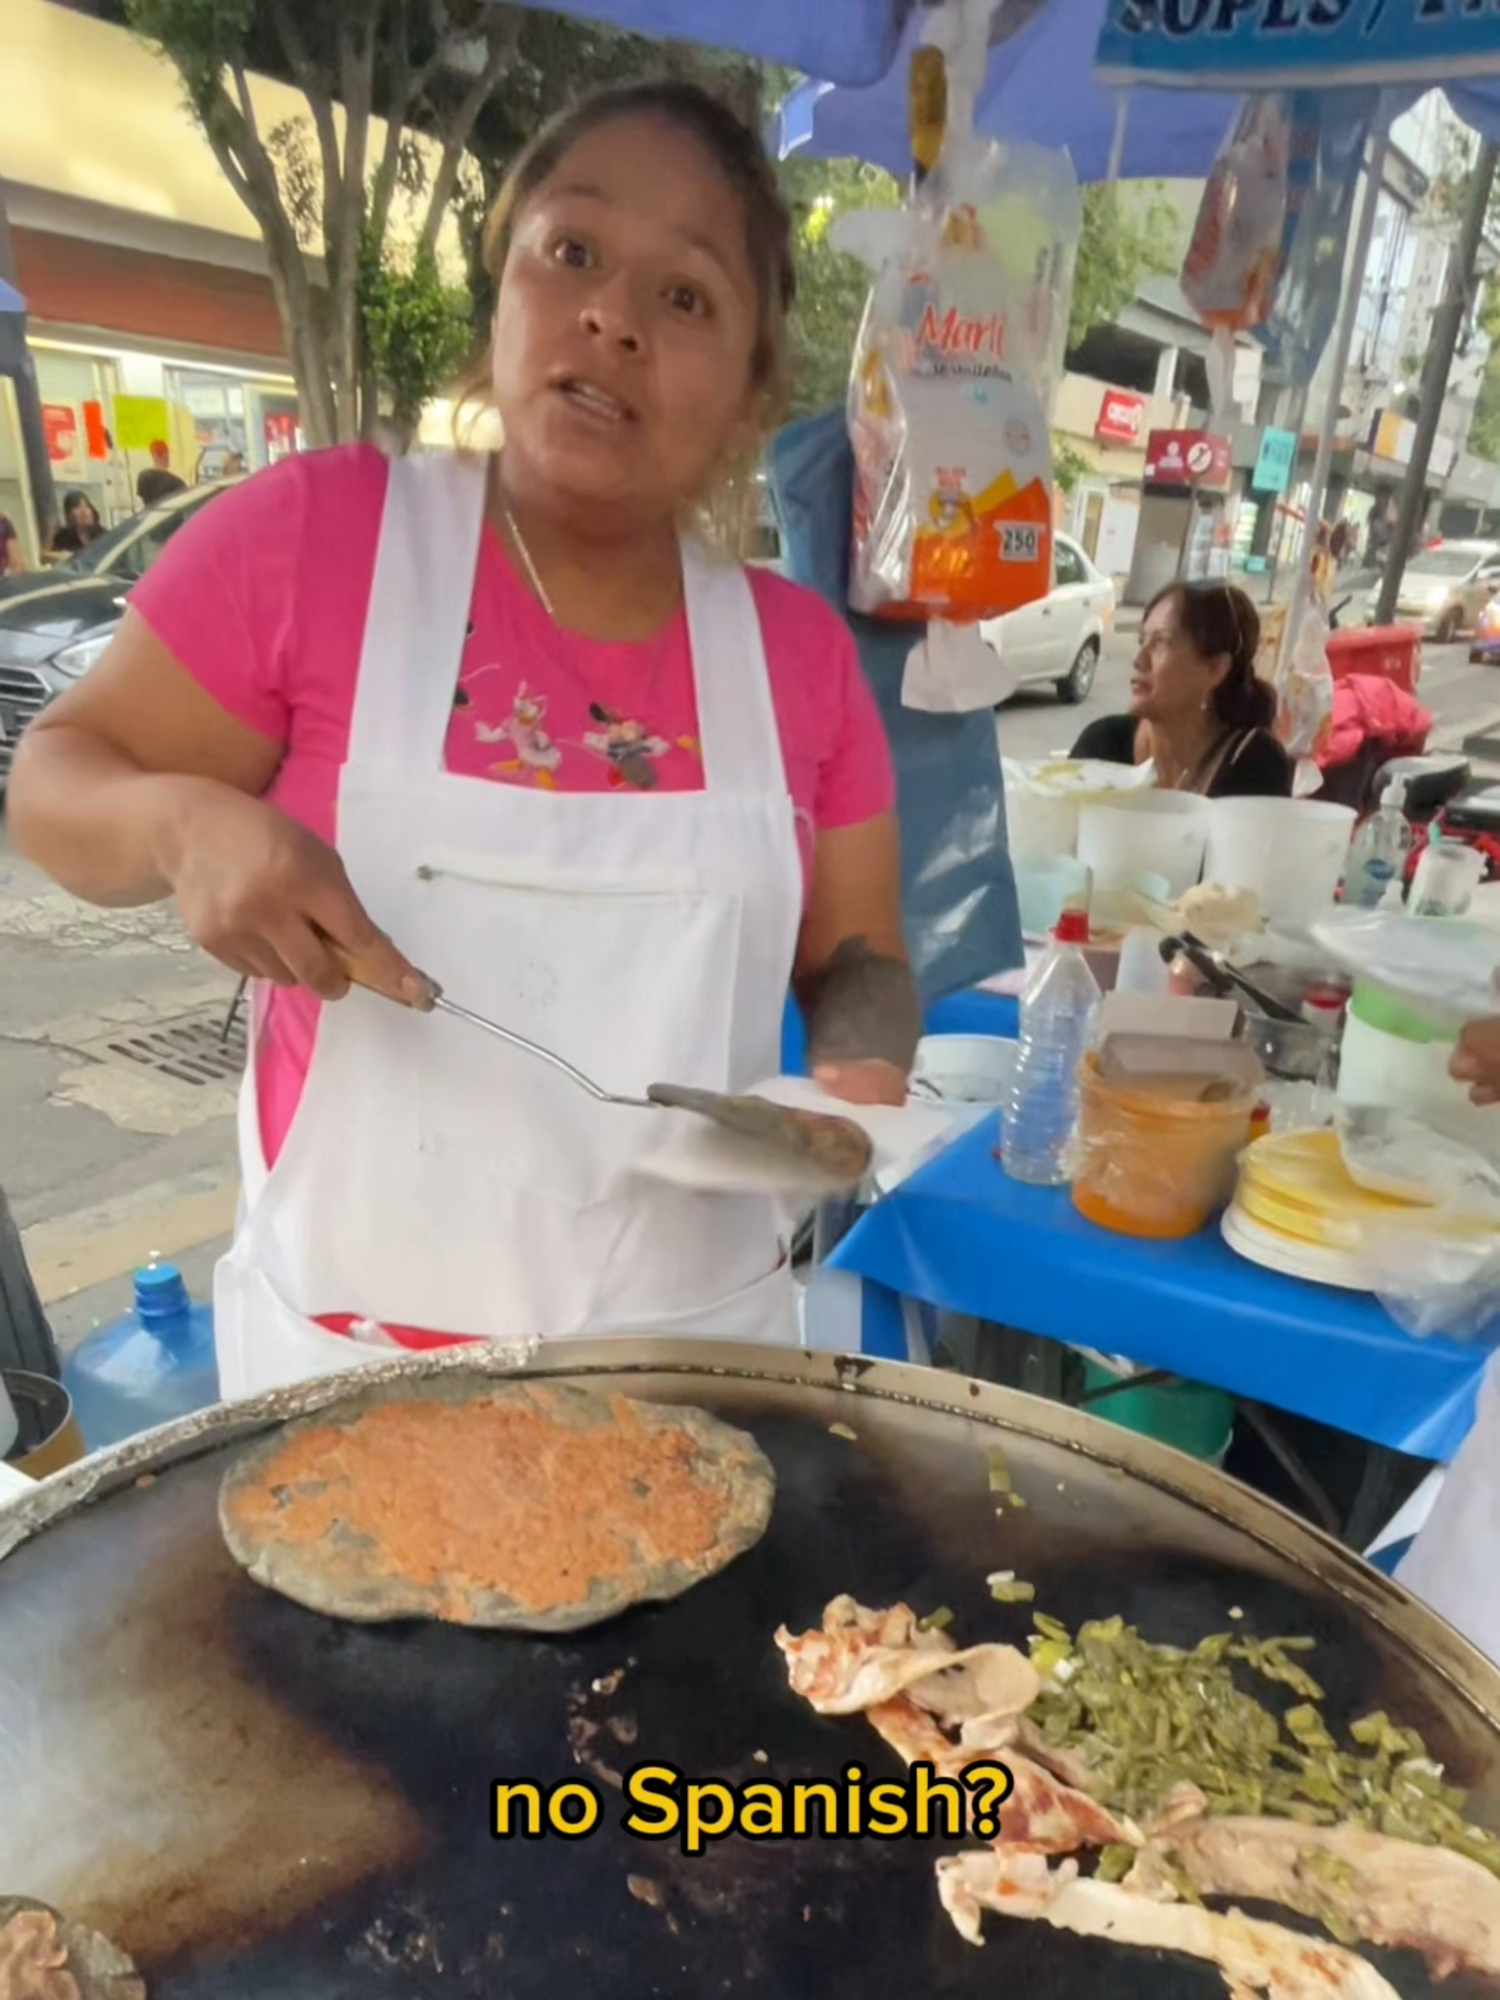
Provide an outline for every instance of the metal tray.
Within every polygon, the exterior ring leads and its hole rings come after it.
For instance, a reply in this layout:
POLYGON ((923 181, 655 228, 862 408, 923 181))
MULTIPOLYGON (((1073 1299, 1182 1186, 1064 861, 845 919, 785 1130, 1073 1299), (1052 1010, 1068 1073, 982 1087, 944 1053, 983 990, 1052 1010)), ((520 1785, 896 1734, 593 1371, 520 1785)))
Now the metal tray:
MULTIPOLYGON (((937 1905, 931 1842, 725 1841, 699 1860, 622 1833, 620 1798, 605 1783, 605 1826, 584 1841, 493 1839, 489 1787, 498 1778, 556 1779, 665 1760, 692 1778, 835 1777, 849 1757, 890 1776, 895 1763, 862 1720, 822 1720, 791 1696, 772 1632, 815 1622, 830 1596, 950 1606, 965 1637, 1021 1635, 1029 1612, 991 1603, 984 1577, 1003 1566, 1036 1583, 1039 1605, 1070 1622, 1118 1611, 1156 1640, 1191 1642, 1243 1611, 1243 1630, 1314 1635, 1334 1723, 1377 1706, 1422 1729, 1487 1824, 1500 1825, 1500 1674, 1438 1620, 1342 1548, 1217 1472, 1092 1417, 954 1375, 820 1354, 685 1341, 619 1341, 398 1362, 204 1413, 58 1475, 0 1520, 0 1892, 36 1895, 116 1938, 139 1962, 154 2000, 427 2000, 427 1996, 780 1996, 782 2000, 1026 1994, 1029 2000, 1212 2000, 1225 1990, 1212 1969, 992 1919, 982 1951, 962 1943, 937 1905), (338 1625, 258 1589, 227 1557, 215 1522, 218 1480, 239 1445, 277 1423, 385 1382, 447 1370, 609 1379, 633 1394, 700 1405, 751 1430, 778 1468, 777 1510, 760 1546, 686 1597, 564 1641, 415 1625, 338 1625), (996 1514, 983 1447, 999 1440, 1028 1507, 996 1514)), ((1407 2000, 1438 1995, 1414 1955, 1369 1954, 1407 2000)), ((1492 1990, 1458 1978, 1439 1989, 1450 2000, 1492 1990)))

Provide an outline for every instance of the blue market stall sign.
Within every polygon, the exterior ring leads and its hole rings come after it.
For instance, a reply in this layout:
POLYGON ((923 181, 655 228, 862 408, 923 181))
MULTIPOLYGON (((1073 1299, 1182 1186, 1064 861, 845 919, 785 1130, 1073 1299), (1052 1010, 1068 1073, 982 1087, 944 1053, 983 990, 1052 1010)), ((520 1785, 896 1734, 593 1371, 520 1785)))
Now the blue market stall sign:
POLYGON ((1500 0, 1325 0, 1108 0, 1096 56, 1096 73, 1105 82, 1225 89, 1404 83, 1447 83, 1500 72, 1500 0))
POLYGON ((1257 460, 1251 481, 1252 491, 1270 495, 1280 495, 1286 490, 1295 460, 1298 444, 1297 433, 1267 427, 1262 433, 1257 460))

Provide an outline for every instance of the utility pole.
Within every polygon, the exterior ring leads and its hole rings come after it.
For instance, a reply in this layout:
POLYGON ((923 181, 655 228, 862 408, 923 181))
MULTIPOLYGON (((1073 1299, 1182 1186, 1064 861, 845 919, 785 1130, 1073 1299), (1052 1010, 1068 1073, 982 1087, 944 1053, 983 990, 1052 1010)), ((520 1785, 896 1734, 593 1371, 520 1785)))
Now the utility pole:
MULTIPOLYGON (((47 548, 56 521, 56 497, 42 416, 40 392, 32 357, 25 338, 25 313, 0 313, 0 376, 8 376, 13 383, 39 549, 47 548)), ((15 269, 4 183, 0 179, 0 282, 14 289, 15 269)))
POLYGON ((1488 141, 1479 150, 1464 212, 1456 258, 1451 262, 1442 302, 1433 316, 1428 352, 1420 389, 1420 405, 1412 454, 1401 492, 1398 519, 1380 589, 1375 617, 1377 626, 1392 623, 1408 555, 1425 508, 1427 474, 1450 372, 1462 327, 1472 307, 1477 275, 1477 264, 1500 159, 1500 146, 1488 141))

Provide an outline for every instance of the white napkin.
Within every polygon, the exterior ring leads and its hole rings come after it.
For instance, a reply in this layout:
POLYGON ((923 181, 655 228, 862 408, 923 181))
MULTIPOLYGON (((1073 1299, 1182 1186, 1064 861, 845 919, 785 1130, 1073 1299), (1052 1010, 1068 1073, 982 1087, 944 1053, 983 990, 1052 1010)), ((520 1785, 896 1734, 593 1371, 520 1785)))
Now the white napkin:
POLYGON ((1019 674, 1014 665, 1004 660, 996 647, 982 638, 977 625, 956 625, 934 619, 908 655, 903 676, 902 704, 909 709, 933 713, 960 714, 991 709, 1010 698, 1019 685, 1019 674))
MULTIPOLYGON (((638 1165, 635 1171, 643 1177, 702 1192, 745 1193, 816 1198, 831 1192, 826 1180, 781 1149, 744 1139, 700 1118, 685 1114, 668 1142, 638 1165)), ((902 1107, 851 1105, 831 1097, 809 1078, 779 1076, 755 1087, 751 1094, 788 1107, 844 1117, 868 1133, 874 1148, 872 1176, 879 1192, 888 1191, 981 1118, 992 1107, 911 1102, 902 1107)))

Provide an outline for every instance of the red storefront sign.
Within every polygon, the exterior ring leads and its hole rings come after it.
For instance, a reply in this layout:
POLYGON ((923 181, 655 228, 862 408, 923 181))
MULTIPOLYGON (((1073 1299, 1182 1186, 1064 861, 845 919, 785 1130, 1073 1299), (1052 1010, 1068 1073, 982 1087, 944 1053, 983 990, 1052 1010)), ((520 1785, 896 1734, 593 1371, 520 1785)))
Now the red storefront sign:
POLYGON ((42 407, 43 426, 49 460, 54 463, 66 462, 75 456, 78 440, 78 414, 72 405, 44 403, 42 407))
POLYGON ((1099 441, 1138 445, 1145 425, 1146 403, 1143 397, 1122 391, 1110 389, 1105 392, 1096 425, 1096 437, 1099 441))
POLYGON ((1233 482, 1232 450, 1228 440, 1205 431, 1153 431, 1148 438, 1145 485, 1172 488, 1192 488, 1211 493, 1229 493, 1233 482))

